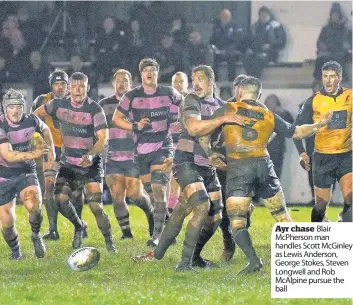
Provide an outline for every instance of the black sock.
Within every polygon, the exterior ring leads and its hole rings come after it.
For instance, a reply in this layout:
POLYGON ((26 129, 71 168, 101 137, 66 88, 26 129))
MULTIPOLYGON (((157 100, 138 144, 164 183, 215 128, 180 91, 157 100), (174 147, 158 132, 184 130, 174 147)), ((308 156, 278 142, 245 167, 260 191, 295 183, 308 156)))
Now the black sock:
POLYGON ((13 227, 6 228, 2 228, 2 233, 4 238, 6 242, 10 248, 12 252, 20 251, 19 250, 20 246, 19 244, 18 233, 15 226, 11 226, 13 227))
POLYGON ((345 202, 342 214, 342 221, 345 222, 352 222, 352 204, 346 204, 345 202))
POLYGON ((204 225, 201 230, 199 238, 195 247, 194 255, 194 259, 200 257, 200 254, 202 250, 206 244, 211 238, 216 231, 222 219, 214 220, 215 216, 208 216, 209 218, 204 225))
POLYGON ((259 259, 257 255, 253 246, 251 238, 249 233, 247 229, 241 229, 239 230, 234 228, 233 233, 235 243, 239 246, 246 256, 249 261, 254 261, 259 259))
POLYGON ((125 201, 113 200, 114 213, 121 229, 124 236, 125 235, 131 235, 131 231, 129 219, 129 212, 128 207, 125 201))
POLYGON ((40 208, 39 210, 33 212, 29 214, 29 221, 31 228, 33 237, 37 237, 40 231, 40 229, 43 218, 40 208))
POLYGON ((46 208, 48 218, 49 226, 49 230, 53 231, 57 231, 57 221, 59 208, 53 198, 48 198, 50 199, 44 199, 43 202, 46 208))
POLYGON ((153 216, 154 220, 154 224, 153 237, 151 238, 158 239, 159 239, 163 231, 165 225, 165 221, 167 213, 167 202, 155 202, 154 214, 153 216))
POLYGON ((66 201, 68 202, 60 202, 59 205, 59 210, 61 214, 71 222, 74 226, 76 231, 81 230, 82 228, 82 222, 80 218, 78 216, 75 209, 70 201, 66 201))
POLYGON ((80 219, 82 219, 82 215, 83 207, 84 202, 82 196, 78 198, 73 198, 72 200, 72 204, 75 209, 77 214, 80 219))
POLYGON ((146 216, 148 222, 149 228, 149 235, 151 236, 153 235, 154 225, 154 217, 153 219, 154 210, 149 198, 147 194, 142 194, 144 195, 140 198, 137 198, 133 199, 133 200, 138 207, 142 209, 146 216))
POLYGON ((312 209, 311 216, 311 222, 322 222, 325 216, 325 210, 323 211, 316 208, 318 207, 314 206, 312 209))

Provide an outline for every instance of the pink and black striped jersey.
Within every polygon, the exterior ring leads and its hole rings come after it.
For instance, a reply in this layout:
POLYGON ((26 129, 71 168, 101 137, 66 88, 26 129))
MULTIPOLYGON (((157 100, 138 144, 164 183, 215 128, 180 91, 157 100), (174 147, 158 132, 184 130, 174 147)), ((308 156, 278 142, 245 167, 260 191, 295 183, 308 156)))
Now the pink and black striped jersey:
POLYGON ((179 141, 176 148, 174 160, 174 164, 180 164, 186 162, 190 162, 200 166, 212 167, 203 149, 198 141, 198 137, 194 137, 189 134, 184 124, 184 119, 189 116, 197 118, 201 120, 206 120, 211 119, 214 112, 225 104, 222 100, 216 97, 212 98, 211 100, 201 99, 194 93, 190 93, 185 98, 181 121, 183 126, 179 141))
POLYGON ((170 117, 171 105, 179 106, 182 100, 182 96, 178 91, 171 87, 158 85, 154 93, 149 94, 145 93, 143 87, 139 86, 128 92, 124 96, 117 109, 119 111, 131 120, 132 123, 137 123, 144 118, 148 118, 151 122, 141 131, 136 134, 136 150, 138 154, 148 154, 163 149, 173 150, 173 143, 170 131, 171 118, 170 117))
MULTIPOLYGON (((82 156, 86 154, 95 144, 97 140, 96 132, 102 129, 107 129, 108 127, 103 109, 99 104, 89 98, 86 99, 81 105, 72 104, 69 98, 51 100, 49 103, 45 104, 45 108, 48 114, 59 121, 63 143, 62 150, 62 154, 60 158, 60 163, 64 165, 69 165, 79 167, 82 160, 82 156)), ((96 156, 94 162, 101 162, 101 156, 96 156)))
POLYGON ((107 119, 107 123, 109 128, 109 145, 107 159, 114 161, 122 161, 133 160, 134 158, 135 143, 132 131, 119 128, 114 125, 112 121, 114 113, 117 107, 120 102, 115 95, 102 99, 99 104, 103 109, 105 113, 107 119))
MULTIPOLYGON (((30 115, 24 115, 23 119, 17 124, 10 122, 2 115, 0 117, 0 144, 6 143, 10 143, 12 147, 12 150, 16 151, 25 152, 32 151, 32 139, 35 132, 42 134, 46 126, 37 116, 32 114, 30 115)), ((23 162, 7 163, 0 155, 0 183, 25 173, 36 173, 36 164, 34 160, 23 162)))

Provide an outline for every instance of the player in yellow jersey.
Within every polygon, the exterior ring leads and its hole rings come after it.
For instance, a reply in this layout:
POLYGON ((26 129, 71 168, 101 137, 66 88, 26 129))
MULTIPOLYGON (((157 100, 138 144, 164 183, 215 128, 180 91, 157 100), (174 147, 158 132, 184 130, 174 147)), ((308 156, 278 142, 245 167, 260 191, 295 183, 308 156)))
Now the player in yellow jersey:
MULTIPOLYGON (((317 123, 322 114, 328 111, 333 111, 332 119, 326 127, 319 130, 315 138, 314 152, 312 158, 315 201, 315 205, 312 210, 311 219, 312 222, 322 222, 324 218, 327 207, 331 199, 332 191, 332 187, 338 180, 344 199, 344 207, 342 213, 342 222, 352 222, 352 90, 340 86, 342 79, 342 68, 339 63, 332 61, 324 64, 322 68, 322 77, 323 89, 313 94, 304 104, 294 123, 298 125, 304 124, 317 123)), ((310 170, 310 159, 303 146, 302 141, 295 141, 296 146, 301 158, 305 165, 305 170, 310 170)))
MULTIPOLYGON (((61 153, 62 140, 58 122, 49 117, 42 120, 46 123, 50 130, 52 135, 56 154, 56 158, 53 168, 43 168, 44 174, 44 199, 43 201, 47 212, 49 223, 49 231, 43 235, 44 239, 56 240, 60 238, 57 229, 57 222, 58 208, 54 201, 54 187, 55 179, 58 168, 58 163, 61 153)), ((34 101, 31 108, 31 112, 35 111, 38 108, 53 99, 57 99, 65 97, 67 93, 68 83, 68 76, 63 70, 55 70, 49 77, 49 83, 52 89, 52 91, 46 94, 39 95, 34 101)), ((40 144, 40 138, 36 134, 32 142, 34 146, 40 144)), ((39 168, 44 160, 41 158, 36 161, 39 168)))
MULTIPOLYGON (((315 124, 299 126, 295 126, 285 121, 277 115, 273 113, 258 101, 261 94, 262 84, 257 78, 247 77, 239 84, 234 102, 230 101, 214 113, 214 117, 222 116, 228 113, 236 113, 242 116, 245 121, 245 126, 234 124, 227 124, 223 126, 223 135, 226 148, 227 163, 226 192, 226 205, 231 224, 233 239, 246 255, 249 262, 239 274, 245 274, 259 271, 263 265, 261 260, 255 252, 247 227, 247 215, 252 198, 255 194, 262 200, 277 222, 290 222, 291 218, 287 210, 282 188, 274 170, 273 164, 269 157, 266 147, 269 139, 273 132, 286 137, 302 138, 311 135, 321 128, 326 125, 332 114, 328 114, 315 124)), ((210 143, 214 136, 210 134, 199 139, 201 145, 209 159, 216 166, 224 166, 223 162, 212 150, 210 143)))

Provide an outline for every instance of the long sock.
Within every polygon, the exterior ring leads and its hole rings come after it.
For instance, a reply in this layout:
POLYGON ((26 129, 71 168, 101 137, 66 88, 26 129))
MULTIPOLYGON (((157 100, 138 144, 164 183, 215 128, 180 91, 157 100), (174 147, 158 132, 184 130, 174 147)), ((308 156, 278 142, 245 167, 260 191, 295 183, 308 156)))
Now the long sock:
POLYGON ((199 238, 195 247, 194 256, 195 257, 199 257, 202 250, 208 241, 209 241, 216 231, 221 221, 220 214, 217 218, 215 214, 215 216, 209 216, 201 230, 199 238))
POLYGON ((59 210, 61 214, 71 222, 74 226, 76 231, 80 230, 82 227, 82 222, 75 210, 75 209, 70 201, 66 201, 68 202, 60 202, 59 205, 59 210))
POLYGON ((144 189, 148 196, 149 196, 151 205, 153 206, 151 207, 155 207, 154 196, 153 194, 151 182, 149 182, 144 184, 144 189))
POLYGON ((53 231, 57 231, 57 221, 59 208, 53 198, 48 198, 50 199, 44 199, 43 202, 46 208, 49 224, 49 230, 53 231))
POLYGON ((325 210, 320 210, 316 207, 318 206, 314 206, 311 213, 311 222, 322 222, 324 218, 325 214, 325 210))
POLYGON ((124 235, 131 235, 131 231, 129 219, 129 212, 128 207, 125 200, 124 201, 118 200, 113 200, 114 214, 124 235))
POLYGON ((72 199, 72 204, 75 209, 77 214, 80 219, 82 219, 82 215, 83 205, 84 203, 83 196, 75 198, 72 199))
POLYGON ((133 200, 138 207, 142 209, 146 216, 148 222, 149 228, 149 232, 150 236, 152 236, 154 228, 154 218, 153 213, 154 215, 154 210, 149 198, 147 195, 148 194, 143 194, 143 196, 139 198, 134 198, 133 200))
POLYGON ((6 242, 10 248, 12 252, 14 252, 18 251, 20 246, 19 244, 18 233, 15 226, 14 225, 8 228, 3 228, 2 231, 3 236, 6 242))
POLYGON ((29 213, 29 221, 31 228, 33 237, 37 237, 39 233, 41 225, 43 218, 41 211, 41 209, 36 209, 38 210, 29 213))
POLYGON ((234 244, 230 227, 230 221, 229 217, 226 212, 226 208, 224 208, 222 214, 222 218, 221 222, 219 226, 222 232, 223 238, 224 248, 227 249, 231 248, 234 244))
POLYGON ((342 221, 345 222, 352 222, 352 204, 346 204, 345 202, 344 207, 342 213, 342 221))
POLYGON ((233 232, 234 239, 235 243, 239 246, 246 256, 249 261, 253 261, 258 260, 258 257, 253 246, 251 238, 249 233, 247 229, 234 229, 233 232))
POLYGON ((166 225, 160 238, 160 240, 154 252, 154 257, 159 260, 163 258, 166 252, 169 247, 173 242, 180 232, 182 228, 184 220, 191 212, 193 208, 185 204, 179 204, 175 209, 169 220, 166 225))
POLYGON ((111 227, 108 215, 103 208, 100 203, 89 203, 90 208, 94 215, 95 216, 97 225, 105 239, 107 242, 107 239, 111 238, 112 234, 111 233, 111 227))
POLYGON ((191 263, 196 244, 198 242, 201 230, 206 220, 209 208, 209 203, 208 202, 195 206, 193 209, 193 215, 189 221, 186 230, 184 242, 184 246, 182 252, 182 256, 181 261, 184 263, 191 263))
POLYGON ((153 219, 154 217, 154 222, 153 239, 159 239, 163 231, 165 225, 165 221, 167 213, 167 203, 165 202, 155 202, 154 212, 153 219))

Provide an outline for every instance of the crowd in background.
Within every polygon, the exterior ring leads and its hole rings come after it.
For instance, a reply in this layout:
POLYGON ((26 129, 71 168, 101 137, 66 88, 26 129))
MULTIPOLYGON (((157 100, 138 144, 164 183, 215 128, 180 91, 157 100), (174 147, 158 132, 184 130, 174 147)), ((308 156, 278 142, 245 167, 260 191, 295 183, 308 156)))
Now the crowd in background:
MULTIPOLYGON (((30 16, 27 9, 19 7, 17 11, 2 17, 2 29, 0 39, 0 83, 29 83, 34 89, 34 96, 49 90, 47 76, 55 62, 69 62, 67 72, 83 71, 89 75, 93 89, 97 83, 109 82, 113 71, 119 68, 124 68, 132 72, 137 83, 139 74, 137 64, 140 59, 146 56, 156 58, 161 65, 160 78, 161 82, 168 82, 176 71, 182 71, 189 74, 193 67, 201 63, 211 65, 218 74, 218 79, 224 79, 224 75, 219 75, 222 66, 226 65, 226 79, 231 81, 237 74, 237 66, 242 64, 247 75, 260 77, 264 68, 277 62, 281 51, 286 47, 287 38, 284 28, 267 6, 259 8, 257 21, 251 25, 249 31, 236 24, 236 17, 225 7, 214 21, 209 41, 204 38, 198 29, 193 27, 183 18, 163 9, 162 1, 136 2, 130 7, 128 23, 113 16, 106 16, 102 22, 98 23, 95 33, 83 33, 86 37, 77 37, 69 31, 72 23, 74 27, 79 26, 80 19, 75 17, 68 20, 67 33, 63 36, 59 23, 54 26, 58 11, 57 3, 53 1, 46 1, 43 10, 34 16, 30 16)), ((333 3, 329 15, 328 22, 322 29, 317 42, 317 58, 313 77, 319 79, 321 63, 331 60, 336 60, 343 65, 351 59, 352 33, 339 3, 333 3)))

